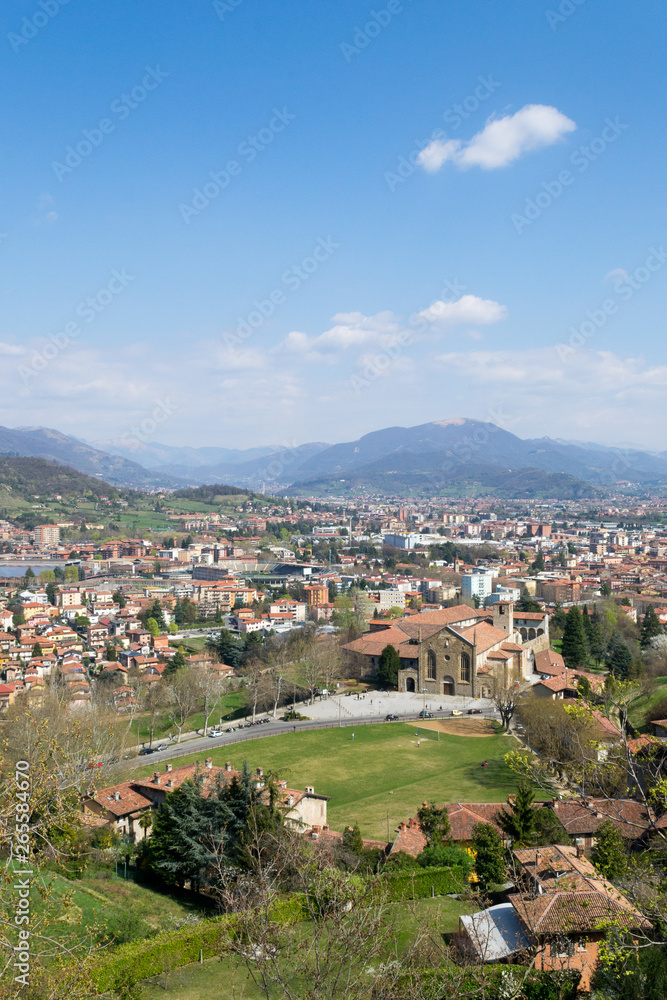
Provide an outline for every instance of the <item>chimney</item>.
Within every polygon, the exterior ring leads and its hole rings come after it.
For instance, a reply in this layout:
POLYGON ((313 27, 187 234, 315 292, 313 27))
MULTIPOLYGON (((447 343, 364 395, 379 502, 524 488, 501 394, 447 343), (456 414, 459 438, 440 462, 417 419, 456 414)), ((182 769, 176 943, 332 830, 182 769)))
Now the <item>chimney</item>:
POLYGON ((114 792, 113 797, 114 801, 118 802, 121 798, 121 795, 119 791, 115 791, 117 792, 114 792))
POLYGON ((167 780, 166 785, 167 788, 173 788, 173 786, 174 784, 172 779, 171 778, 167 780))
POLYGON ((314 794, 314 787, 312 786, 306 786, 305 789, 306 794, 314 794))
POLYGON ((583 859, 585 856, 585 850, 583 840, 579 837, 576 842, 576 855, 578 859, 583 859))
POLYGON ((165 771, 167 772, 171 772, 172 770, 172 764, 169 762, 167 762, 165 766, 165 771))
POLYGON ((225 763, 225 771, 227 772, 231 772, 232 770, 232 765, 229 761, 225 763))
POLYGON ((257 775, 258 777, 262 777, 263 775, 263 771, 262 767, 258 767, 257 770, 257 775))
POLYGON ((212 758, 208 757, 205 761, 205 765, 206 769, 211 770, 213 766, 212 762, 212 758))
POLYGON ((559 801, 556 797, 552 801, 552 809, 557 810, 559 806, 559 801))
POLYGON ((512 793, 510 793, 509 795, 508 793, 507 801, 509 805, 513 805, 516 801, 516 794, 512 793))
POLYGON ((294 805, 294 797, 291 793, 287 798, 287 805, 290 807, 294 805))
POLYGON ((325 831, 328 831, 330 828, 328 823, 324 823, 322 828, 324 832, 325 831))
POLYGON ((159 772, 155 771, 152 779, 153 783, 158 784, 160 780, 160 776, 159 772))

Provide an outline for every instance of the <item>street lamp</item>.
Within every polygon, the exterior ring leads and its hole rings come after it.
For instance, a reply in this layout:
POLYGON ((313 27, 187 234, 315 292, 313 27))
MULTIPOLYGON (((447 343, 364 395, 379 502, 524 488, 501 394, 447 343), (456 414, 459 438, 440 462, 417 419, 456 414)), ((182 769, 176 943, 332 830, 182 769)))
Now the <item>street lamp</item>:
POLYGON ((426 687, 422 687, 421 692, 423 695, 423 711, 422 715, 424 718, 426 714, 425 703, 425 699, 427 691, 426 687))

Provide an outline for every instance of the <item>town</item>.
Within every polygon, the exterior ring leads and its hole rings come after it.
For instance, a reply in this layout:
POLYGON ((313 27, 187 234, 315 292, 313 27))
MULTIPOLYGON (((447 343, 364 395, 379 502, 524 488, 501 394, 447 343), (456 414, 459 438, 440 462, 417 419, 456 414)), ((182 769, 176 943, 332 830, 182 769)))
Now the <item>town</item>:
MULTIPOLYGON (((28 509, 1 522, 0 725, 6 731, 28 716, 42 737, 70 731, 69 768, 84 770, 72 816, 97 868, 110 865, 141 890, 156 883, 189 895, 201 910, 239 908, 228 879, 214 876, 215 860, 164 865, 155 856, 184 856, 177 810, 215 800, 222 812, 247 795, 247 808, 267 812, 292 851, 380 882, 392 899, 447 900, 447 961, 474 968, 488 988, 491 973, 514 977, 558 973, 564 989, 591 990, 603 974, 609 925, 633 942, 654 940, 659 899, 628 890, 632 872, 661 850, 667 818, 658 796, 667 727, 667 504, 645 498, 629 503, 487 501, 398 503, 380 497, 338 504, 330 498, 286 499, 209 487, 149 496, 160 523, 131 538, 118 523, 120 509, 130 527, 137 496, 95 498, 96 517, 57 518, 63 496, 38 495, 28 509), (348 798, 355 765, 347 760, 337 781, 327 779, 327 757, 343 759, 354 748, 392 800, 385 819, 365 788, 348 798), (396 789, 392 770, 407 751, 415 781, 396 789), (425 781, 420 769, 435 752, 451 775, 425 781), (538 892, 554 904, 547 919, 533 901, 538 892), (283 740, 311 740, 295 758, 283 740), (452 780, 464 755, 467 777, 452 780)), ((112 923, 110 933, 120 956, 127 937, 112 923)))

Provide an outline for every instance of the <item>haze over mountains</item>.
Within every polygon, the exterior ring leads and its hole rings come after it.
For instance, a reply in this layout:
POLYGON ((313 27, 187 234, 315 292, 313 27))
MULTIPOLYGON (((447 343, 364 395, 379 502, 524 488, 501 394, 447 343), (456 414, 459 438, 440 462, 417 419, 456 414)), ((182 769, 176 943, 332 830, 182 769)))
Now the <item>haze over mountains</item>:
POLYGON ((342 494, 362 490, 391 495, 449 495, 487 493, 503 496, 549 496, 561 499, 593 495, 624 481, 647 487, 667 486, 667 454, 615 449, 588 443, 583 444, 550 439, 523 439, 491 423, 456 417, 417 426, 385 428, 365 435, 356 441, 331 445, 316 441, 291 448, 266 446, 243 450, 221 447, 180 447, 126 440, 89 444, 54 430, 43 428, 0 428, 0 454, 48 458, 117 485, 142 489, 222 482, 243 487, 308 494, 342 494))

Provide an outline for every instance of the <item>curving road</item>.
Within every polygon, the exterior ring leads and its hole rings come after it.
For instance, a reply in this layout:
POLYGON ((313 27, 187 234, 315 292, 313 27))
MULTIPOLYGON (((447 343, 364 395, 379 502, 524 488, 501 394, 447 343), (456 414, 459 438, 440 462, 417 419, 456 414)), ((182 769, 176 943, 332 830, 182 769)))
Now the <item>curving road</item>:
MULTIPOLYGON (((132 759, 134 763, 148 766, 152 764, 158 765, 162 761, 202 752, 247 741, 279 734, 329 728, 352 728, 364 725, 386 723, 385 717, 379 718, 377 713, 359 716, 353 719, 341 718, 340 722, 330 720, 285 722, 278 720, 271 720, 267 723, 237 730, 218 737, 197 737, 180 744, 172 743, 164 750, 149 755, 139 756, 132 759)), ((419 721, 419 715, 414 713, 396 713, 400 722, 419 721)), ((433 719, 449 719, 453 716, 451 710, 433 712, 433 719)), ((486 710, 479 717, 499 720, 498 713, 486 710)))

